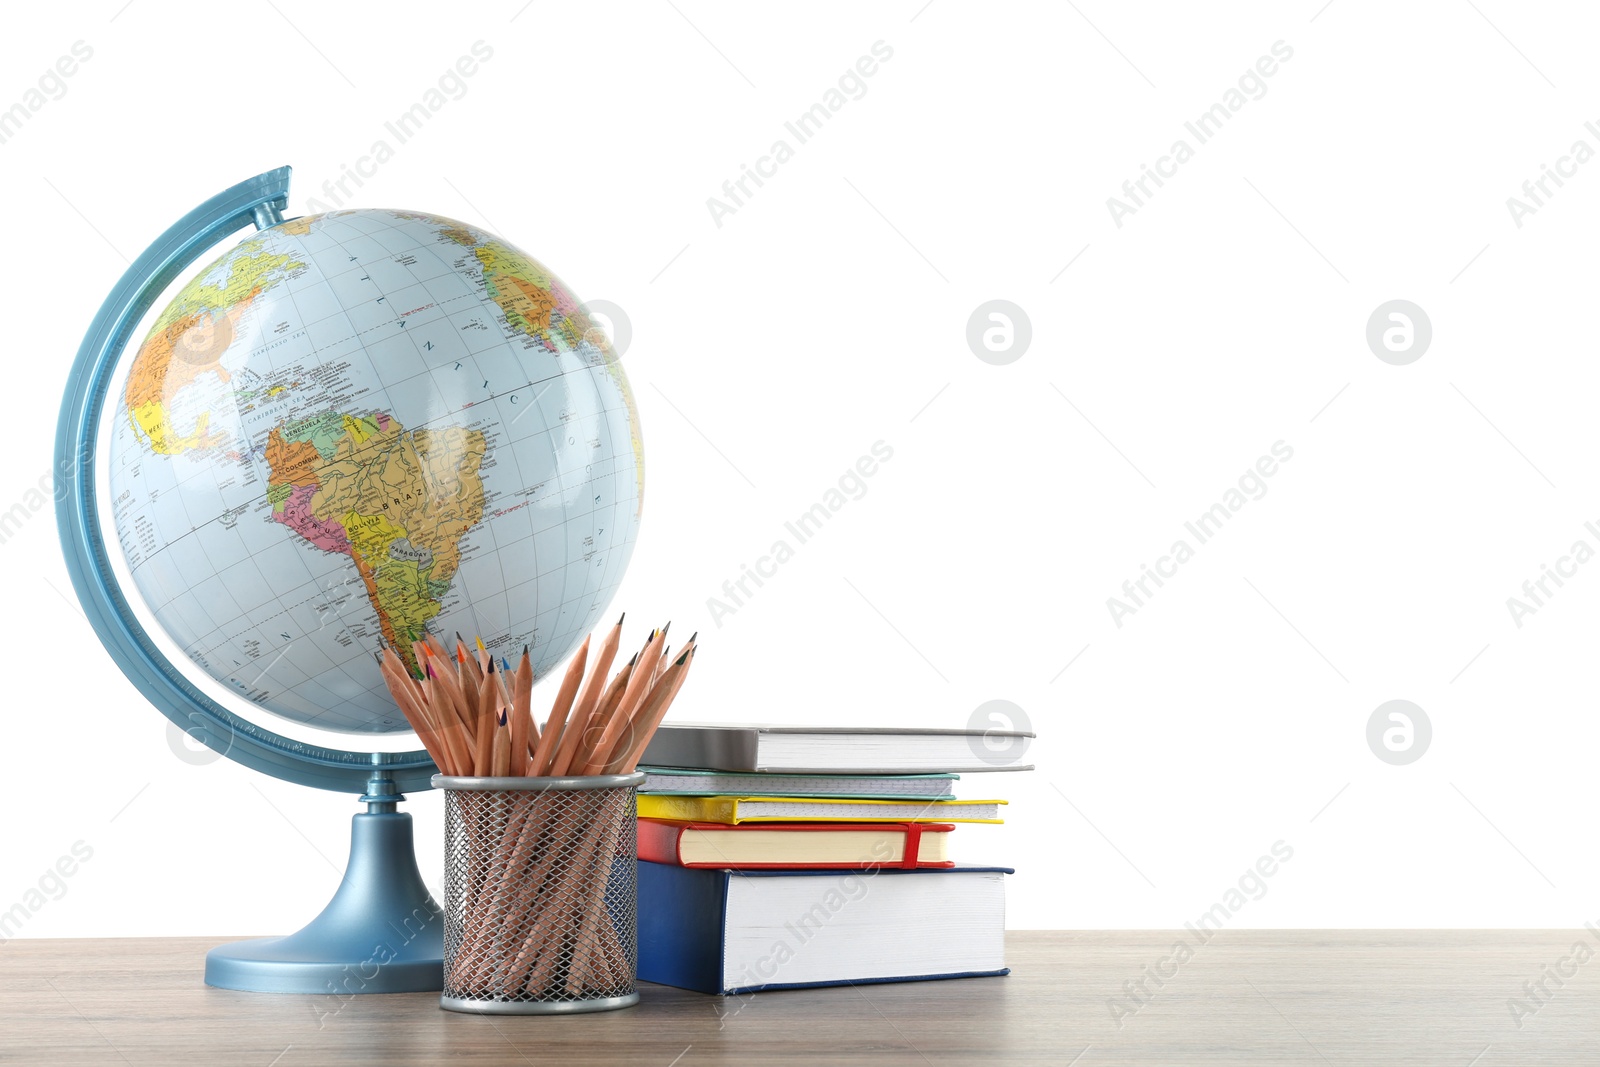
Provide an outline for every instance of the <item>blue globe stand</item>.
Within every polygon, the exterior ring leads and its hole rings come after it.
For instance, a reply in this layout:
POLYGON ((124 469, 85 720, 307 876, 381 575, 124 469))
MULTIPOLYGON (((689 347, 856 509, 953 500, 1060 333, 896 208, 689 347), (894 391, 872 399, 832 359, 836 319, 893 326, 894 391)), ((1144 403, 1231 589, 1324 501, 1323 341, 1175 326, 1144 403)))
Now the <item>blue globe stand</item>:
POLYGON ((412 816, 394 810, 400 797, 390 776, 375 774, 363 799, 369 811, 352 816, 351 853, 343 881, 324 911, 303 929, 285 937, 248 940, 217 947, 206 955, 205 981, 208 985, 238 990, 293 993, 324 993, 338 996, 382 992, 436 991, 442 989, 442 913, 424 884, 414 858, 412 816))
POLYGON ((56 439, 57 519, 68 570, 86 616, 115 662, 146 698, 190 736, 247 767, 299 784, 360 795, 368 810, 353 816, 351 853, 343 881, 323 913, 294 935, 221 945, 206 956, 205 981, 211 986, 250 991, 338 995, 441 990, 443 974, 442 914, 423 882, 415 860, 411 815, 396 811, 404 790, 425 790, 437 769, 425 751, 378 753, 329 749, 286 738, 233 713, 199 689, 152 643, 115 582, 100 525, 94 462, 102 411, 115 369, 135 327, 164 290, 202 256, 235 231, 252 224, 261 230, 284 222, 291 168, 284 167, 253 177, 211 198, 162 234, 128 269, 97 313, 78 352, 65 393, 56 439))

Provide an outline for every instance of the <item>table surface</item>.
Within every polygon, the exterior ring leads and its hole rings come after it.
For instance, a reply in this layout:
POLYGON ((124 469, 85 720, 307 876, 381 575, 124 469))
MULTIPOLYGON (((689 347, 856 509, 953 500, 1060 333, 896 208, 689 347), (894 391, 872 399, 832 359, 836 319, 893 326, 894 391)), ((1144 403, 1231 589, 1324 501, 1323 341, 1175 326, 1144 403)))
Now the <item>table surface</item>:
POLYGON ((718 998, 642 983, 643 1003, 623 1011, 564 1017, 483 1017, 441 1011, 433 993, 351 997, 251 994, 207 988, 201 981, 204 952, 224 939, 16 940, 0 943, 0 1064, 234 1064, 282 1067, 317 1064, 624 1064, 690 1067, 701 1064, 839 1064, 906 1065, 1016 1063, 1085 1067, 1114 1064, 1450 1064, 1475 1067, 1600 1061, 1600 965, 1572 955, 1577 941, 1593 952, 1600 936, 1583 931, 1411 931, 1224 931, 1197 947, 1193 934, 1152 931, 1009 932, 1009 977, 768 992, 740 998, 718 998), (1148 993, 1128 1000, 1123 983, 1142 980, 1148 993), (1176 960, 1171 947, 1183 937, 1193 957, 1176 960), (1545 992, 1528 996, 1523 983, 1543 979, 1545 992), (1108 1002, 1115 996, 1124 1014, 1115 1019, 1108 1002))

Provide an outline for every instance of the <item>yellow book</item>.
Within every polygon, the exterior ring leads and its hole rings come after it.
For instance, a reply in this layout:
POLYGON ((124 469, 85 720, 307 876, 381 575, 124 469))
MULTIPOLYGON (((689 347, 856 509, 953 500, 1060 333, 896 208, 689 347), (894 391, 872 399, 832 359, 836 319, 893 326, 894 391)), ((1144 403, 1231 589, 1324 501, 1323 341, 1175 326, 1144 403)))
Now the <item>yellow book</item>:
POLYGON ((794 797, 695 796, 639 794, 637 812, 640 817, 685 822, 698 822, 731 825, 750 822, 904 822, 937 823, 950 822, 1003 823, 998 810, 1005 800, 916 800, 908 801, 829 799, 794 797))

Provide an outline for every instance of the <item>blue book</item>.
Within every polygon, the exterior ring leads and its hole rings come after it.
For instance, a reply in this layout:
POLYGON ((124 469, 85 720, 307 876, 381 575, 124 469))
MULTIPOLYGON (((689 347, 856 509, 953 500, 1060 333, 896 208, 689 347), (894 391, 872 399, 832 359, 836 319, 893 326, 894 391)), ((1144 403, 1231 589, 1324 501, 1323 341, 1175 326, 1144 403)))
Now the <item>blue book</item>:
POLYGON ((787 988, 1004 975, 1004 877, 1011 869, 998 867, 838 870, 750 870, 695 869, 638 861, 638 977, 642 980, 718 995, 787 988))

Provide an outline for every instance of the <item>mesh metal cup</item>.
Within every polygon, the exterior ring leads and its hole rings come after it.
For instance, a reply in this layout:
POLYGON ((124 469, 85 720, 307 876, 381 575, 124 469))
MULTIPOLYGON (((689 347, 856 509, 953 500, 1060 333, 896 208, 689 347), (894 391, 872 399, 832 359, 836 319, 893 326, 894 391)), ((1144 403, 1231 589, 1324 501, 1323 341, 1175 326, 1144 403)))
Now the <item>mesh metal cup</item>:
POLYGON ((445 790, 445 927, 443 1007, 450 1010, 495 1014, 531 1014, 597 1011, 630 1006, 640 999, 635 987, 637 958, 636 789, 646 776, 638 774, 574 777, 433 777, 434 786, 445 790))

